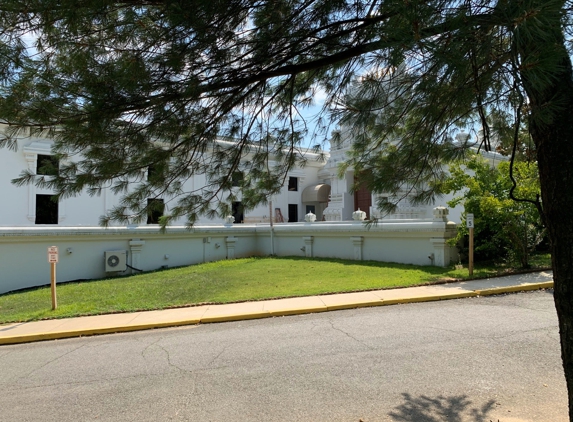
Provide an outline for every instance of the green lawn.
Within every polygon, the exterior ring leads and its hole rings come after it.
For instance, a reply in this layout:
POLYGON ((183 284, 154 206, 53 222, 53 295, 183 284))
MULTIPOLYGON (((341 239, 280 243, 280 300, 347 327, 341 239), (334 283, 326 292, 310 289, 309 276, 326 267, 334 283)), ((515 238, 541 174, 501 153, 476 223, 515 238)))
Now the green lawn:
MULTIPOLYGON (((223 303, 262 299, 411 286, 439 282, 447 280, 468 278, 468 268, 461 269, 418 266, 379 262, 290 257, 280 258, 253 258, 222 261, 117 278, 61 284, 57 287, 58 309, 51 312, 50 288, 44 287, 0 295, 0 323, 143 310, 147 310, 204 303, 223 303)), ((509 269, 492 265, 488 266, 477 266, 474 272, 474 278, 487 277, 509 269)), ((539 266, 549 266, 549 258, 545 256, 534 263, 539 266)))

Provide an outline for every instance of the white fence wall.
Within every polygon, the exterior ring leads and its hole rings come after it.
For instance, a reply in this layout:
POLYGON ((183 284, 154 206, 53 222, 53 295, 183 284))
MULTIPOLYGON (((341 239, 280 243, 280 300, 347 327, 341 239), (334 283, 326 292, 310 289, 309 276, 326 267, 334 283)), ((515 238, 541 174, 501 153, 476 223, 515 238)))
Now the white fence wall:
MULTIPOLYGON (((204 262, 258 255, 269 255, 271 251, 271 231, 268 225, 237 225, 203 226, 188 230, 183 227, 169 227, 166 233, 160 233, 156 227, 113 227, 107 228, 51 227, 0 228, 0 293, 29 287, 50 284, 50 266, 47 261, 47 247, 54 245, 59 248, 59 262, 57 266, 57 282, 85 279, 101 278, 115 274, 105 272, 104 252, 111 250, 126 250, 128 255, 128 264, 144 271, 156 270, 162 267, 176 267, 204 262)), ((327 257, 407 263, 422 265, 449 265, 455 251, 444 243, 446 239, 455 236, 455 223, 440 221, 386 222, 370 228, 359 222, 328 222, 279 224, 274 226, 273 239, 274 253, 279 256, 290 256, 327 257)), ((129 269, 123 275, 135 272, 129 269)))

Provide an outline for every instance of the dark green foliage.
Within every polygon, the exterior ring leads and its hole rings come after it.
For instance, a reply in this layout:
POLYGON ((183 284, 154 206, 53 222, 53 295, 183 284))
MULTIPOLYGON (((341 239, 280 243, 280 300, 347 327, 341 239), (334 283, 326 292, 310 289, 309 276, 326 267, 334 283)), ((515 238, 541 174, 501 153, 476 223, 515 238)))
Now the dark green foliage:
MULTIPOLYGON (((451 175, 442 186, 443 191, 461 194, 447 204, 452 207, 462 203, 465 209, 461 224, 458 229, 458 236, 452 241, 460 246, 464 261, 467 259, 467 242, 468 230, 465 219, 467 213, 474 213, 475 260, 509 260, 525 268, 529 267, 529 258, 535 247, 543 241, 545 233, 537 208, 530 202, 518 202, 510 199, 509 195, 512 185, 509 175, 509 162, 492 163, 478 155, 472 155, 468 161, 449 166, 451 175)), ((539 177, 536 164, 517 161, 514 165, 515 178, 518 185, 515 193, 521 198, 527 198, 534 201, 539 193, 539 177)))

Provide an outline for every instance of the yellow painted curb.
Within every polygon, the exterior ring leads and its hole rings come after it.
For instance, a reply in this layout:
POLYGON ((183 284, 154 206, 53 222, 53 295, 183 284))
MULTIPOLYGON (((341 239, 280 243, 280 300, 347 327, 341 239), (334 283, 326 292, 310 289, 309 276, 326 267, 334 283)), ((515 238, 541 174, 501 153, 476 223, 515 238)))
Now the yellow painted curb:
POLYGON ((201 318, 200 323, 205 323, 224 322, 244 320, 253 319, 259 319, 273 316, 267 311, 262 312, 251 313, 228 315, 213 315, 215 316, 201 318))
POLYGON ((383 306, 383 299, 374 301, 368 302, 358 302, 348 303, 336 305, 326 305, 328 311, 342 310, 349 309, 353 309, 365 307, 383 306))
POLYGON ((199 319, 175 321, 168 322, 134 325, 100 328, 67 331, 40 333, 28 334, 9 337, 0 337, 0 345, 19 344, 24 343, 62 339, 105 334, 110 334, 124 332, 140 331, 159 328, 166 328, 178 326, 193 325, 199 324, 199 319))
POLYGON ((387 305, 402 304, 423 302, 436 301, 442 300, 463 298, 476 297, 478 296, 476 292, 464 292, 466 293, 445 294, 441 295, 418 297, 410 298, 388 299, 383 300, 382 305, 387 305))
POLYGON ((325 312, 329 309, 325 306, 321 307, 317 307, 301 308, 293 309, 271 310, 268 311, 271 316, 283 316, 303 314, 314 313, 325 312))
POLYGON ((537 290, 547 288, 553 288, 553 281, 546 282, 529 284, 522 285, 494 288, 479 290, 474 291, 480 296, 494 295, 506 293, 511 293, 516 292, 537 290))

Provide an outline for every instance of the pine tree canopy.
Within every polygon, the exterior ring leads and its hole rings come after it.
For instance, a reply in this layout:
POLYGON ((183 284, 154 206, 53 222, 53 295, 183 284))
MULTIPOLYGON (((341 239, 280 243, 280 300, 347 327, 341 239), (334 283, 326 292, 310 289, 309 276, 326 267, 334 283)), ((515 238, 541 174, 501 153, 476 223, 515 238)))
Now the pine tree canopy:
MULTIPOLYGON (((246 208, 263 201, 283 184, 285 173, 297 162, 305 163, 302 141, 312 135, 317 144, 329 137, 329 129, 341 124, 353 133, 354 148, 347 164, 370 172, 369 187, 374 191, 395 192, 407 183, 418 201, 430 201, 443 177, 442 162, 460 156, 468 145, 452 141, 459 128, 490 127, 495 120, 505 128, 521 127, 526 119, 534 119, 538 125, 550 124, 562 103, 542 95, 564 65, 570 67, 568 34, 571 2, 552 0, 355 0, 128 0, 3 0, 0 6, 0 120, 9 125, 1 144, 14 147, 14 137, 23 133, 53 137, 55 151, 63 160, 58 177, 42 181, 64 198, 85 191, 96 195, 106 186, 125 196, 122 205, 105 218, 126 222, 147 216, 147 198, 163 196, 173 198, 163 224, 185 215, 191 225, 199 214, 228 214, 234 173, 241 169, 246 176, 241 182, 246 208), (317 92, 327 93, 322 115, 316 124, 305 120, 303 109, 313 104, 317 92), (195 174, 204 174, 209 184, 201 191, 185 192, 183 182, 195 174), (547 105, 532 113, 531 103, 539 100, 547 105), (156 176, 144 179, 141 172, 152 167, 156 176)), ((35 177, 25 173, 16 183, 31 183, 35 177)), ((483 147, 489 148, 489 137, 485 135, 483 147)))
POLYGON ((429 201, 443 187, 445 162, 463 155, 468 146, 458 131, 484 129, 482 148, 491 149, 496 138, 504 151, 536 160, 542 196, 532 200, 540 211, 551 243, 555 297, 571 422, 573 418, 573 117, 573 73, 571 57, 573 2, 562 0, 2 0, 0 4, 0 121, 6 125, 0 145, 14 148, 16 136, 26 134, 54 138, 54 152, 60 163, 58 175, 44 178, 25 173, 13 182, 17 184, 35 183, 52 188, 60 197, 98 193, 106 187, 123 196, 123 201, 101 221, 138 222, 167 208, 160 222, 164 226, 183 216, 191 226, 199 214, 228 216, 235 183, 240 185, 243 205, 248 209, 279 190, 289 169, 308 160, 302 147, 312 131, 317 144, 329 138, 329 129, 339 128, 330 144, 351 140, 354 144, 347 162, 373 192, 397 193, 407 187, 413 201, 429 201), (311 106, 318 94, 326 97, 321 118, 316 123, 305 120, 304 108, 311 106), (194 176, 205 177, 206 185, 197 191, 187 191, 185 181, 194 176))

